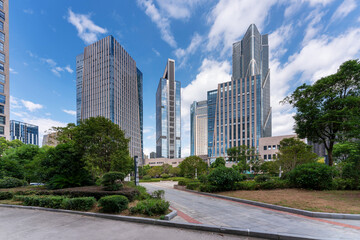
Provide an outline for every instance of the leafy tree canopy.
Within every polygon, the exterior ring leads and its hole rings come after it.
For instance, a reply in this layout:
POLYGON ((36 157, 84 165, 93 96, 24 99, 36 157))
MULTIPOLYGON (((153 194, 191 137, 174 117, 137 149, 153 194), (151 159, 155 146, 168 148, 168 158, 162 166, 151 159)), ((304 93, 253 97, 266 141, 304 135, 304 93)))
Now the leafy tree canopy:
POLYGON ((207 167, 207 163, 204 162, 200 157, 196 156, 190 156, 186 158, 180 163, 179 167, 183 176, 191 178, 195 178, 195 173, 197 170, 197 175, 199 176, 205 173, 206 173, 207 167))
POLYGON ((226 162, 223 157, 217 157, 219 158, 215 158, 217 159, 212 163, 210 167, 213 168, 222 167, 222 166, 224 167, 226 163, 226 162))

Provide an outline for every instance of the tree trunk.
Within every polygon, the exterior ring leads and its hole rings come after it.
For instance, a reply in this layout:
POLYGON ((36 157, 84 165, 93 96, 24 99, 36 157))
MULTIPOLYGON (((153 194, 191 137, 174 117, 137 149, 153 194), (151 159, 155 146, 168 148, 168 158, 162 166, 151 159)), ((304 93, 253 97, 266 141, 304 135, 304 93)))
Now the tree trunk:
POLYGON ((333 157, 332 153, 333 149, 333 144, 331 143, 330 142, 329 147, 328 151, 327 149, 328 153, 329 166, 333 166, 333 157))

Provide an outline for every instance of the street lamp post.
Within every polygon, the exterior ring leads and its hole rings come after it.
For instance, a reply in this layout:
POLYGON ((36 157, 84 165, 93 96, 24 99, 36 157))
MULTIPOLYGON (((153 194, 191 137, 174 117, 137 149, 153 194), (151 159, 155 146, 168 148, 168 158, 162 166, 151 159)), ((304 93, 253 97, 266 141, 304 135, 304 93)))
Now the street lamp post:
POLYGON ((139 184, 138 168, 138 156, 134 156, 134 168, 135 166, 134 173, 135 176, 134 177, 135 182, 135 186, 138 186, 139 184))

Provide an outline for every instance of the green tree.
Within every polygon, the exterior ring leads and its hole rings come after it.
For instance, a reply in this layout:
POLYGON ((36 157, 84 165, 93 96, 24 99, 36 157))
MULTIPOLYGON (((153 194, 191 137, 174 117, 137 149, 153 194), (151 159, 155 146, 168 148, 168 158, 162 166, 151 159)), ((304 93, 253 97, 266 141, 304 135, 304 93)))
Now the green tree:
POLYGON ((173 176, 180 176, 181 175, 181 171, 179 167, 172 167, 169 172, 170 175, 173 176))
POLYGON ((0 155, 2 156, 6 150, 12 148, 16 148, 22 145, 24 145, 21 141, 17 139, 10 141, 9 141, 4 138, 0 138, 0 155))
POLYGON ((179 164, 179 167, 183 176, 191 178, 195 178, 195 173, 197 170, 197 175, 199 176, 206 173, 207 167, 207 165, 200 157, 196 156, 190 156, 186 158, 179 164))
POLYGON ((280 142, 280 149, 278 154, 279 164, 284 172, 288 172, 295 168, 296 166, 307 163, 311 163, 316 161, 318 157, 317 154, 313 153, 312 150, 312 146, 309 146, 299 139, 295 138, 286 138, 281 141, 280 142))
POLYGON ((357 142, 347 142, 339 143, 334 146, 334 158, 337 164, 337 166, 336 166, 340 171, 341 177, 345 179, 350 179, 352 180, 359 185, 360 179, 360 141, 355 141, 357 142))
POLYGON ((145 165, 143 166, 139 166, 138 169, 140 178, 141 177, 145 176, 145 174, 146 176, 149 169, 150 171, 151 167, 149 165, 145 165))
POLYGON ((260 170, 264 173, 266 173, 272 175, 277 175, 279 172, 279 165, 278 161, 265 161, 267 162, 263 162, 260 166, 260 170))
POLYGON ((298 111, 294 117, 295 121, 295 131, 300 138, 306 138, 311 141, 324 144, 328 154, 329 161, 329 165, 333 166, 333 149, 335 142, 339 142, 343 138, 359 137, 360 113, 360 62, 357 60, 351 60, 342 64, 335 74, 322 78, 311 85, 304 84, 300 86, 289 96, 284 99, 282 103, 289 103, 298 111))
POLYGON ((163 170, 161 166, 155 166, 153 167, 147 171, 147 175, 151 176, 152 177, 158 177, 162 174, 163 170))
POLYGON ((233 166, 233 168, 241 172, 243 172, 247 170, 249 170, 254 166, 256 171, 257 170, 258 170, 259 161, 259 157, 254 147, 249 147, 245 145, 240 145, 240 146, 229 148, 227 149, 227 153, 229 160, 237 163, 237 166, 233 166))
POLYGON ((223 157, 219 157, 209 166, 212 168, 223 167, 221 166, 225 167, 226 162, 223 157))
POLYGON ((172 165, 166 163, 162 165, 163 173, 168 174, 169 174, 171 169, 172 169, 172 165))

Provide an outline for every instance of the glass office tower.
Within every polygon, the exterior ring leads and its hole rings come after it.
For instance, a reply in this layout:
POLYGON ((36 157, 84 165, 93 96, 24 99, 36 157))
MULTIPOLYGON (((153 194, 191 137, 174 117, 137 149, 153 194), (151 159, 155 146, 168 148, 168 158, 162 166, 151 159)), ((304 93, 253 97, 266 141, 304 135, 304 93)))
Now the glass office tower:
POLYGON ((26 123, 13 120, 11 120, 10 123, 10 139, 13 140, 17 139, 21 141, 25 144, 28 144, 39 145, 39 133, 38 126, 26 123))
POLYGON ((199 156, 200 155, 208 155, 208 136, 207 138, 208 132, 208 126, 207 128, 208 121, 207 100, 204 101, 194 102, 190 107, 190 144, 191 144, 190 151, 192 156, 195 155, 199 156))
POLYGON ((156 97, 156 155, 159 159, 161 157, 168 158, 181 158, 181 86, 180 82, 175 80, 175 61, 171 59, 168 59, 163 76, 159 82, 156 97))
POLYGON ((0 0, 0 137, 4 137, 8 140, 10 140, 10 125, 9 121, 10 113, 10 108, 9 79, 9 20, 9 0, 0 0))
MULTIPOLYGON (((212 130, 209 122, 209 148, 211 144, 210 157, 225 156, 227 149, 236 146, 245 145, 258 148, 260 137, 270 137, 272 129, 270 99, 270 80, 269 57, 268 35, 261 35, 256 27, 253 23, 248 29, 242 40, 233 44, 233 72, 231 82, 219 83, 216 96, 216 105, 214 113, 209 110, 209 114, 214 115, 214 127, 212 130), (213 131, 212 140, 210 136, 213 131)), ((208 102, 209 100, 209 91, 208 93, 208 102)))
POLYGON ((77 122, 90 117, 103 116, 109 119, 120 127, 124 131, 127 138, 130 138, 129 149, 131 156, 138 156, 141 160, 143 155, 142 150, 142 74, 136 66, 136 62, 115 39, 113 36, 109 36, 86 47, 83 54, 76 56, 77 85, 77 122))

